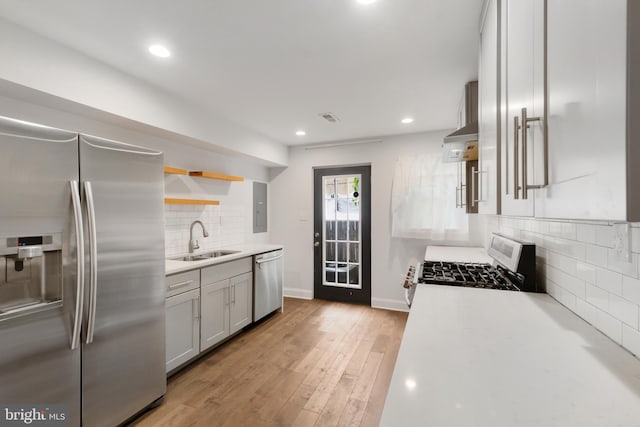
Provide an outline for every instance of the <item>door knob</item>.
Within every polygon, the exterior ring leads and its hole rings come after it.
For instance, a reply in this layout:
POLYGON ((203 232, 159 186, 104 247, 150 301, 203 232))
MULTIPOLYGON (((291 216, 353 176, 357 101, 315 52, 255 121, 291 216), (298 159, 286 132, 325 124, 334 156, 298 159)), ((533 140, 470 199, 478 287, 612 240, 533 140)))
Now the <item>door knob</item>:
POLYGON ((320 242, 316 242, 318 241, 314 242, 314 247, 319 247, 320 246, 320 242))

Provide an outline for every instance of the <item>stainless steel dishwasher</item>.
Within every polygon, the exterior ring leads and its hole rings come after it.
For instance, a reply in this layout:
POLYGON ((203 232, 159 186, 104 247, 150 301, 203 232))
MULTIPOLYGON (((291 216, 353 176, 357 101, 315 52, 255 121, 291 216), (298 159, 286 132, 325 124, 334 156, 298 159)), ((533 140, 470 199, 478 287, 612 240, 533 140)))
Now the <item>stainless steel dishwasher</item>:
POLYGON ((257 321, 272 312, 282 307, 283 293, 283 250, 277 250, 257 255, 254 258, 254 283, 255 287, 254 296, 254 321, 257 321))

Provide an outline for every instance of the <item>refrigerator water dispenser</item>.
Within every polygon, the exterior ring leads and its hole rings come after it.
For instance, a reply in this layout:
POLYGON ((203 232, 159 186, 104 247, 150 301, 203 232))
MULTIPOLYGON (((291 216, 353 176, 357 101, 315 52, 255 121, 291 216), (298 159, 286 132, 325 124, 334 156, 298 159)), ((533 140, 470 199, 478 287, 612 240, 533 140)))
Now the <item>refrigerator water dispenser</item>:
POLYGON ((61 233, 42 236, 0 238, 0 320, 27 314, 62 303, 62 256, 61 233))

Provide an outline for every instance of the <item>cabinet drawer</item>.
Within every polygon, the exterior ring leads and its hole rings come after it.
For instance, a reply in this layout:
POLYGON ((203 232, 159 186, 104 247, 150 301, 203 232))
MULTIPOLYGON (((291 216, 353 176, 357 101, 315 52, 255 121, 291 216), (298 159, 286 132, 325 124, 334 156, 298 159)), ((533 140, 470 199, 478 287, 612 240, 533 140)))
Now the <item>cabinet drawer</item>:
POLYGON ((200 269, 172 275, 166 277, 166 296, 168 297, 182 293, 190 290, 199 288, 200 284, 200 269))
POLYGON ((209 284, 245 273, 252 271, 252 257, 248 257, 221 264, 208 267, 202 269, 202 283, 209 284))

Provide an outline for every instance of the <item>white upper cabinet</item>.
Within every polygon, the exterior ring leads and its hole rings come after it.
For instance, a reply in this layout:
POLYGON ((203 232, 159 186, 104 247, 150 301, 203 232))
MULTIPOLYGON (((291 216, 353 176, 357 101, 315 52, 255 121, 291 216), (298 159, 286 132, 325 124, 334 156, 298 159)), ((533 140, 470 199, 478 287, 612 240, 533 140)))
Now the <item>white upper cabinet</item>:
POLYGON ((500 169, 500 148, 499 143, 500 117, 499 113, 500 87, 499 57, 500 31, 499 6, 500 0, 487 0, 484 5, 480 32, 479 83, 479 169, 476 173, 476 178, 478 185, 478 212, 482 214, 500 214, 500 181, 499 177, 500 169))
POLYGON ((501 59, 503 65, 501 79, 505 89, 502 103, 501 143, 502 169, 502 213, 507 215, 534 216, 534 187, 542 184, 544 177, 544 87, 544 0, 508 0, 501 3, 501 25, 503 30, 501 59))
POLYGON ((507 215, 547 218, 628 221, 640 221, 640 194, 636 189, 640 180, 640 94, 640 9, 640 2, 629 0, 489 0, 482 21, 480 63, 480 133, 481 179, 486 176, 482 195, 481 212, 494 212, 489 196, 494 186, 489 180, 494 138, 498 138, 497 161, 500 167, 498 212, 507 215), (498 51, 499 65, 494 69, 487 38, 500 38, 498 51), (497 101, 500 105, 498 118, 493 117, 491 107, 497 101), (492 86, 495 78, 499 81, 497 90, 492 86))
POLYGON ((638 96, 634 98, 633 90, 638 80, 638 53, 629 48, 634 44, 631 23, 638 27, 638 1, 616 0, 586 1, 580 0, 547 0, 547 59, 549 170, 549 186, 536 192, 536 216, 550 218, 568 218, 640 221, 637 190, 640 181, 633 169, 640 170, 637 142, 632 143, 639 135, 633 124, 639 122, 637 114, 632 115, 633 101, 638 102, 638 96))

